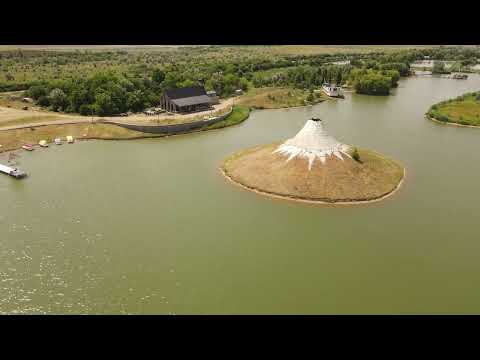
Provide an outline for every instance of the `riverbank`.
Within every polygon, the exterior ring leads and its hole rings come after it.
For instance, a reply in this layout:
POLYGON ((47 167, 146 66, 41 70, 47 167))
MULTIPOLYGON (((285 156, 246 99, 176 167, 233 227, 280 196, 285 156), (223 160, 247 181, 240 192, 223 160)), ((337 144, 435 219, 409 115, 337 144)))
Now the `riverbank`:
POLYGON ((432 105, 426 114, 426 117, 431 120, 436 122, 451 125, 470 127, 480 127, 480 91, 477 92, 467 93, 453 99, 448 100, 432 105))
POLYGON ((359 148, 361 163, 349 158, 341 160, 334 157, 328 158, 325 164, 316 163, 309 171, 307 161, 303 159, 286 162, 286 157, 273 153, 278 144, 274 144, 258 146, 233 154, 224 161, 221 171, 226 178, 245 189, 252 191, 256 193, 282 199, 311 203, 326 204, 356 204, 380 201, 390 196, 400 188, 406 173, 405 168, 395 161, 375 152, 359 148))
MULTIPOLYGON (((76 124, 47 125, 39 127, 26 128, 7 130, 0 130, 0 152, 10 151, 20 149, 22 145, 29 143, 36 144, 43 139, 50 143, 57 137, 64 138, 69 135, 78 140, 84 139, 121 140, 160 137, 181 134, 186 134, 181 132, 174 134, 151 134, 127 129, 116 125, 97 123, 78 123, 76 124)), ((227 118, 215 124, 194 130, 188 133, 211 130, 236 125, 244 121, 249 117, 250 109, 245 107, 236 106, 227 118)))

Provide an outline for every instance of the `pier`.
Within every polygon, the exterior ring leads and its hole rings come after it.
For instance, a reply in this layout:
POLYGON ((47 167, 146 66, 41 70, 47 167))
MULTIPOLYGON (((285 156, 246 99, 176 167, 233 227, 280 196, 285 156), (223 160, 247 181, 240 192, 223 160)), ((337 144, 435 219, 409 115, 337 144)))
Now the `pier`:
POLYGON ((19 179, 27 176, 27 175, 24 171, 4 165, 0 164, 0 172, 2 172, 6 174, 16 178, 19 179))

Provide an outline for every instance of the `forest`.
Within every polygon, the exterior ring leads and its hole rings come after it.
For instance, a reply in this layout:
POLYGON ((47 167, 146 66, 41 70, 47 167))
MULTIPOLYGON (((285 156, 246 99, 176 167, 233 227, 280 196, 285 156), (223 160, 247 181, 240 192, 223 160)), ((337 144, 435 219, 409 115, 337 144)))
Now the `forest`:
POLYGON ((306 89, 319 88, 325 81, 350 86, 358 93, 373 95, 388 95, 391 88, 396 87, 400 77, 410 75, 410 63, 428 56, 432 59, 455 61, 466 66, 476 64, 480 56, 480 48, 443 47, 412 49, 384 52, 379 51, 304 55, 282 55, 250 50, 245 48, 215 46, 208 48, 184 48, 174 51, 101 51, 79 50, 66 52, 29 50, 0 51, 0 91, 27 90, 27 95, 35 100, 37 104, 54 111, 104 116, 130 111, 135 112, 157 105, 162 92, 167 88, 191 86, 203 82, 207 90, 215 90, 220 97, 229 97, 238 89, 258 88, 267 86, 306 89))

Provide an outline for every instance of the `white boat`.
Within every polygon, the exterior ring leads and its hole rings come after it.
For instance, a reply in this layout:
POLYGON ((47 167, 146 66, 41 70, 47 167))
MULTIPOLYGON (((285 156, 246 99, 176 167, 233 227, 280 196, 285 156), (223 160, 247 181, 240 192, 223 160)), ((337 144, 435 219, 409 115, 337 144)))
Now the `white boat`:
POLYGON ((40 146, 43 147, 48 147, 48 144, 46 140, 40 140, 39 143, 40 146))
POLYGON ((56 138, 55 137, 54 142, 56 145, 61 145, 62 143, 61 139, 60 138, 56 138))
POLYGON ((74 142, 74 138, 71 136, 67 136, 66 139, 67 139, 67 143, 73 143, 74 142))
POLYGON ((343 95, 341 86, 339 86, 332 84, 328 83, 324 83, 322 87, 322 89, 325 93, 327 95, 331 97, 339 97, 343 95))
POLYGON ((455 79, 467 79, 468 77, 468 75, 466 74, 458 73, 454 73, 452 74, 451 74, 450 78, 455 79))

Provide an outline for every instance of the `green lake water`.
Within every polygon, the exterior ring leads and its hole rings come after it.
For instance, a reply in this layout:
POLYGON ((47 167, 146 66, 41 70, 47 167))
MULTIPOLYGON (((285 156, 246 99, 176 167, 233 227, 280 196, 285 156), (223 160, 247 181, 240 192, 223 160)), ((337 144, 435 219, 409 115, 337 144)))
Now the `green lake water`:
MULTIPOLYGON (((19 166, 31 175, 20 181, 0 175, 0 313, 101 314, 383 314, 480 313, 480 129, 444 126, 425 120, 424 114, 431 104, 466 92, 480 89, 480 76, 470 75, 467 81, 436 78, 411 78, 401 81, 391 97, 378 97, 347 94, 346 99, 298 109, 254 111, 242 125, 215 131, 167 138, 124 141, 88 141, 19 153, 19 166), (218 170, 223 158, 233 152, 250 146, 282 140, 295 135, 309 117, 320 116, 330 133, 341 141, 374 150, 396 159, 407 168, 405 183, 395 195, 381 202, 354 206, 318 206, 273 199, 246 191, 226 181, 218 170)), ((7 154, 0 154, 0 163, 7 163, 7 154)))

